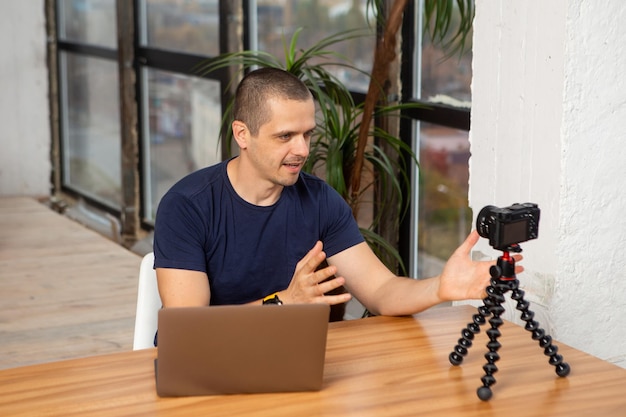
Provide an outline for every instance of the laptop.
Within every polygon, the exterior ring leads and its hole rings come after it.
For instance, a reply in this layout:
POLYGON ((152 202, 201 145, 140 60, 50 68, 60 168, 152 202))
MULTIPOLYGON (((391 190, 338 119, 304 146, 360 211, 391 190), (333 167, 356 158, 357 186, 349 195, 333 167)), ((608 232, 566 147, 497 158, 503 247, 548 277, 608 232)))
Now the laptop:
POLYGON ((330 307, 325 304, 302 304, 298 305, 251 305, 172 308, 161 309, 158 314, 158 342, 155 372, 157 394, 162 397, 275 392, 314 391, 321 390, 330 307))

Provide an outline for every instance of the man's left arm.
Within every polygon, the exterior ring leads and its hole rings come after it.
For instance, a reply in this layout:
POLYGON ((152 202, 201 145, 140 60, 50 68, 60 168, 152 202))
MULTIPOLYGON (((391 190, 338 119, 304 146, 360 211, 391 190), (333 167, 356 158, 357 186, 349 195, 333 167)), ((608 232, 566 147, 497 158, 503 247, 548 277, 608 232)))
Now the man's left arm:
MULTIPOLYGON (((418 313, 442 302, 470 299, 480 299, 485 297, 485 290, 490 281, 489 269, 493 262, 487 261, 471 261, 470 252, 480 237, 474 230, 453 254, 447 262, 441 274, 435 277, 424 279, 413 279, 396 276, 379 260, 366 243, 361 243, 328 258, 329 264, 336 266, 338 274, 345 278, 345 286, 368 310, 375 314, 386 315, 406 315, 418 313)), ((524 270, 520 267, 515 268, 517 273, 524 270)))

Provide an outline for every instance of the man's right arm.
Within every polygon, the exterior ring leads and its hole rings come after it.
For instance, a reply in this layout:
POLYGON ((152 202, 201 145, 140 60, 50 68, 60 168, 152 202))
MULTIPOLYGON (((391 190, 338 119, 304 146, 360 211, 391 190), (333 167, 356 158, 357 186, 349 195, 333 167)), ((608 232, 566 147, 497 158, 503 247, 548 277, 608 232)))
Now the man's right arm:
POLYGON ((210 302, 210 290, 208 278, 206 273, 198 271, 176 269, 164 268, 156 268, 158 287, 163 307, 179 307, 208 306, 210 302))

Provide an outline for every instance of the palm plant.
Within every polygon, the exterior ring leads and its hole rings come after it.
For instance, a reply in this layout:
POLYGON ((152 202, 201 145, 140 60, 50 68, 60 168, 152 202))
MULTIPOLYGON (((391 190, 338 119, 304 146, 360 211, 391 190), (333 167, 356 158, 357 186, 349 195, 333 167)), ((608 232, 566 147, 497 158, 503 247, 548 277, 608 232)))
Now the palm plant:
POLYGON ((432 39, 433 43, 441 45, 447 52, 447 56, 462 55, 466 50, 468 41, 468 37, 472 32, 473 21, 475 12, 474 0, 424 0, 424 32, 432 39))

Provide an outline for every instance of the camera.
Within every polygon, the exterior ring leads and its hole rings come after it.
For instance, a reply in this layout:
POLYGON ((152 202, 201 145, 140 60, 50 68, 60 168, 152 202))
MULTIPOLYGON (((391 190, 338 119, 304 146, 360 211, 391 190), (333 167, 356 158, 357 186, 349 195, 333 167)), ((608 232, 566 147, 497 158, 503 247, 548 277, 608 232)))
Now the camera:
POLYGON ((491 246, 498 250, 509 250, 512 245, 516 245, 522 242, 537 238, 540 212, 537 204, 531 203, 516 203, 508 207, 500 208, 490 205, 484 207, 479 213, 476 220, 476 228, 480 236, 484 238, 488 238, 491 246))

